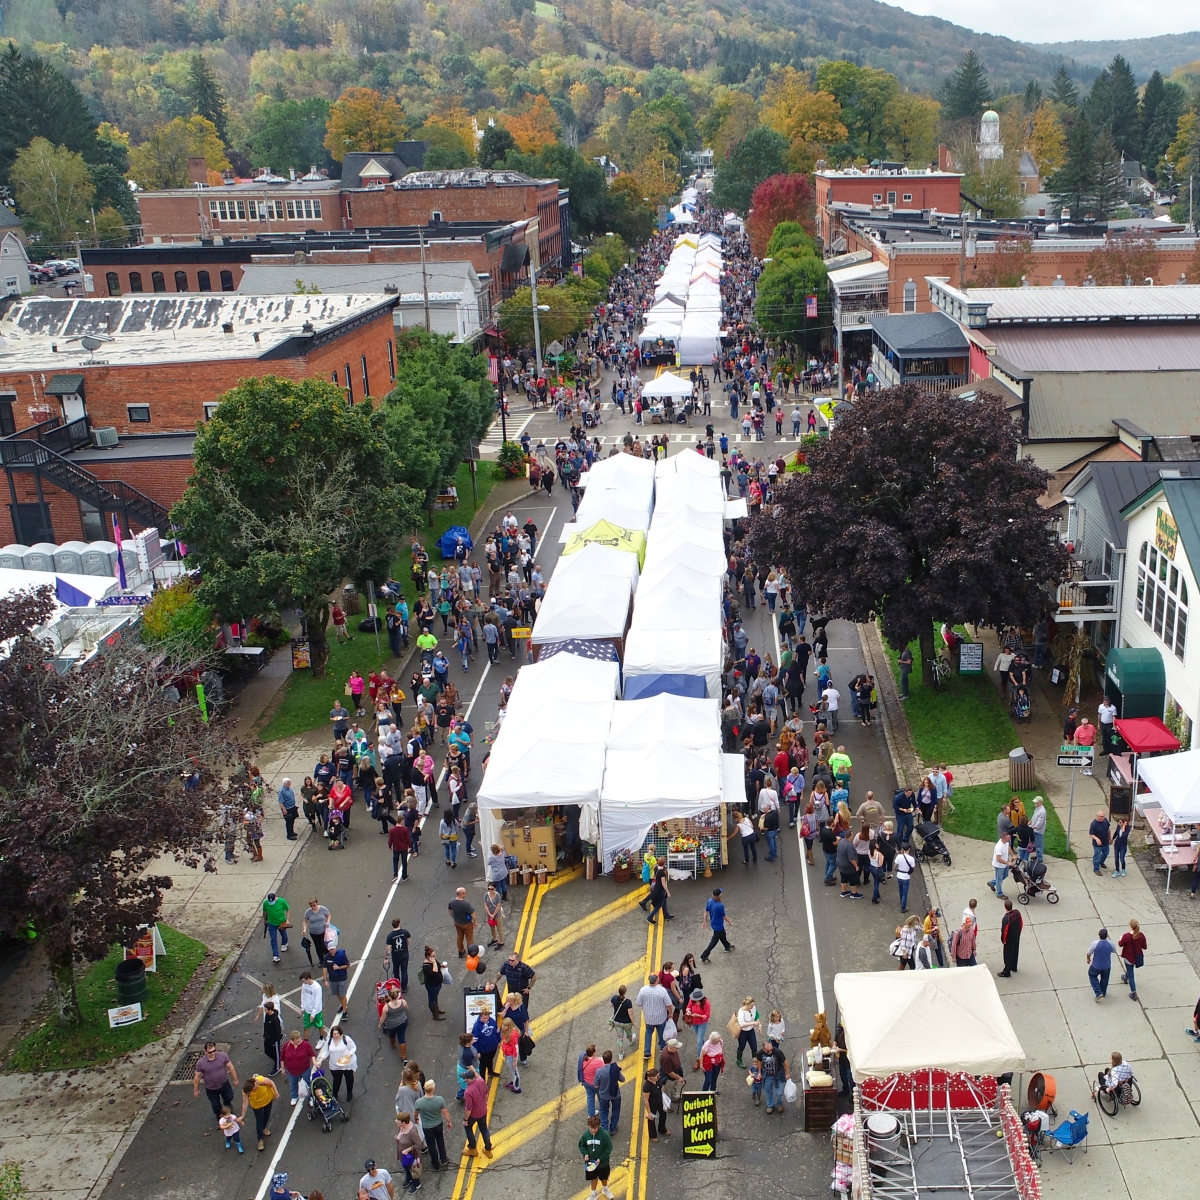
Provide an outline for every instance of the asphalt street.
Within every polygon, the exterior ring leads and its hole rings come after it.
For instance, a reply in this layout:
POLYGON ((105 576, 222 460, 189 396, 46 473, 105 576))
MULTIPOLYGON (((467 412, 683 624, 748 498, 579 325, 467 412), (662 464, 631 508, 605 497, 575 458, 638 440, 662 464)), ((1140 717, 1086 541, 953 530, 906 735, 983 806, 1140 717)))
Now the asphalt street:
MULTIPOLYGON (((613 1047, 608 997, 624 982, 634 996, 652 967, 704 949, 703 905, 713 884, 724 887, 735 951, 701 969, 719 1029, 748 994, 764 1014, 779 1007, 788 1023, 784 1052, 798 1062, 822 999, 834 1024, 833 978, 837 972, 892 968, 887 950, 899 912, 894 883, 886 885, 883 905, 840 900, 838 889, 822 887, 822 867, 804 869, 794 830, 781 836, 781 858, 748 866, 737 859, 712 879, 672 884, 672 924, 649 927, 635 904, 643 889, 564 873, 547 889, 512 889, 505 937, 539 971, 530 1006, 537 1048, 522 1075, 522 1094, 492 1088, 495 1159, 459 1160, 463 1139, 454 1081, 458 1034, 463 1030, 462 976, 447 905, 457 885, 482 909, 483 857, 444 864, 433 827, 406 883, 391 884, 391 858, 377 827, 357 805, 346 851, 330 853, 322 839, 309 840, 284 887, 297 922, 291 949, 274 965, 266 939, 253 939, 196 1041, 213 1036, 232 1056, 240 1077, 267 1067, 254 1014, 266 979, 285 995, 284 1031, 299 1027, 298 975, 307 962, 299 945, 298 915, 312 895, 328 907, 356 966, 346 1031, 357 1043, 359 1064, 349 1122, 326 1134, 302 1107, 290 1108, 284 1075, 265 1153, 256 1153, 251 1135, 244 1156, 225 1149, 204 1095, 193 1100, 190 1080, 167 1087, 105 1193, 106 1200, 132 1195, 142 1200, 262 1200, 273 1169, 289 1172, 289 1186, 305 1194, 318 1187, 328 1199, 353 1196, 367 1157, 395 1171, 393 1100, 401 1062, 375 1024, 374 986, 383 971, 384 937, 395 915, 414 934, 408 1051, 449 1102, 456 1128, 448 1136, 452 1167, 445 1173, 425 1172, 424 1194, 465 1199, 577 1197, 587 1189, 576 1144, 584 1126, 584 1094, 575 1077, 576 1058, 586 1045, 613 1047), (455 981, 440 998, 449 1020, 434 1024, 414 975, 426 940, 450 963, 455 981)), ((640 1108, 641 1054, 625 1059, 624 1107, 614 1142, 613 1187, 618 1197, 676 1197, 703 1186, 718 1196, 817 1197, 827 1193, 831 1160, 827 1134, 803 1134, 799 1104, 774 1117, 753 1106, 742 1073, 730 1064, 718 1096, 718 1155, 708 1162, 683 1161, 677 1113, 669 1119, 673 1137, 647 1148, 643 1125, 630 1119, 640 1108)), ((881 725, 864 730, 847 713, 839 735, 854 763, 852 809, 870 787, 888 808, 894 780, 881 725)), ((482 654, 458 681, 479 740, 496 716, 500 685, 519 666, 504 651, 493 669, 482 654)), ((532 514, 541 531, 538 559, 548 574, 558 555, 557 535, 571 514, 570 499, 556 491, 513 506, 520 521, 532 514)), ((833 680, 842 687, 863 668, 856 627, 835 621, 829 627, 833 680)), ((746 616, 752 643, 778 657, 772 626, 761 608, 746 616)), ((603 437, 610 442, 637 428, 606 403, 603 437)), ((529 433, 548 442, 562 429, 551 412, 530 418, 529 433)), ((703 420, 676 430, 671 452, 692 452, 703 420)), ((735 440, 741 437, 713 390, 715 423, 735 440)), ((692 1035, 685 1027, 685 1068, 696 1058, 692 1035)), ((518 427, 529 415, 520 397, 512 405, 518 427)), ((911 908, 925 899, 917 880, 911 908)), ((337 1002, 326 1000, 327 1021, 337 1002)))

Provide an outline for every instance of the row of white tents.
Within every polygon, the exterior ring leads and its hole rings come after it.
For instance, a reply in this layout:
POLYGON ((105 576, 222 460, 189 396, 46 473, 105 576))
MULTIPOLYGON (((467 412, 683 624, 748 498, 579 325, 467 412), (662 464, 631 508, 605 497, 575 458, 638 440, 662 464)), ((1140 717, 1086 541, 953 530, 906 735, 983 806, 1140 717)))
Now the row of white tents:
POLYGON ((580 837, 600 845, 605 869, 622 848, 636 855, 654 823, 703 813, 719 805, 730 787, 734 803, 744 794, 741 758, 720 754, 719 708, 722 655, 721 577, 726 567, 721 530, 727 507, 716 464, 692 451, 656 463, 621 454, 595 464, 585 477, 585 496, 562 538, 567 544, 543 599, 531 638, 542 656, 519 671, 478 794, 483 844, 498 840, 499 810, 571 804, 581 805, 580 837))
POLYGON ((678 238, 656 286, 653 305, 647 311, 639 340, 642 345, 663 341, 675 346, 681 365, 707 364, 719 349, 722 312, 720 286, 722 263, 721 239, 714 234, 684 234, 678 238))

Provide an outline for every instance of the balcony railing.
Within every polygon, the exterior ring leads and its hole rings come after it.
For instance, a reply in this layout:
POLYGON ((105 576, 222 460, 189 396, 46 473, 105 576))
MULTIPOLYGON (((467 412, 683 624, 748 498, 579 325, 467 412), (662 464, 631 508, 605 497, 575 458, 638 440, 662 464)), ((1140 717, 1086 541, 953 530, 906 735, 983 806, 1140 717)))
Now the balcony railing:
POLYGON ((963 386, 969 381, 966 375, 954 375, 934 376, 908 375, 903 378, 903 383, 907 384, 912 383, 929 392, 938 393, 947 392, 963 386))
POLYGON ((1057 609, 1056 620, 1062 622, 1085 620, 1104 620, 1114 618, 1117 614, 1117 581, 1109 579, 1073 579, 1057 585, 1056 594, 1057 609))
POLYGON ((58 454, 65 454, 91 444, 90 421, 86 415, 64 424, 59 417, 53 417, 15 433, 11 437, 16 439, 37 441, 58 454))

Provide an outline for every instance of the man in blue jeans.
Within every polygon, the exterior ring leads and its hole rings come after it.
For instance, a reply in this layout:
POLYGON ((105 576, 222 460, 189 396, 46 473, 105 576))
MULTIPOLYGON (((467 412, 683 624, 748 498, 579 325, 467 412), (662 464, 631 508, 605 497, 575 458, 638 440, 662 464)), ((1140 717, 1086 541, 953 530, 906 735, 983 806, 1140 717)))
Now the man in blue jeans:
POLYGON ((665 1044, 663 1038, 663 1030, 665 1023, 673 1008, 673 1001, 666 989, 659 984, 657 974, 650 974, 647 985, 640 989, 635 1001, 636 1006, 641 1009, 646 1026, 644 1045, 644 1058, 651 1060, 654 1033, 658 1033, 660 1050, 665 1044))
POLYGON ((821 826, 820 831, 820 840, 825 859, 825 866, 824 885, 829 886, 834 886, 836 882, 835 878, 837 861, 836 856, 838 840, 837 835, 828 823, 821 826))
POLYGON ((1107 860, 1111 838, 1111 828, 1105 810, 1098 810, 1095 818, 1089 826, 1089 835, 1093 848, 1093 872, 1097 875, 1102 875, 1104 866, 1107 860))
POLYGON ((896 792, 893 798, 893 806, 897 821, 897 840, 901 845, 910 841, 914 826, 916 803, 913 788, 907 783, 903 788, 896 792))
POLYGON ((893 867, 898 886, 901 913, 907 913, 907 903, 912 875, 915 870, 916 863, 914 858, 910 852, 908 843, 904 842, 899 853, 895 856, 893 867))
POLYGON ((621 1095, 620 1088, 625 1078, 618 1063, 613 1062, 612 1050, 605 1050, 602 1057, 604 1064, 596 1073, 594 1080, 596 1091, 601 1128, 612 1135, 617 1132, 621 1107, 621 1095))
POLYGON ((1009 872, 1013 857, 1011 846, 1011 835, 1005 831, 994 845, 992 863, 994 871, 994 880, 988 883, 989 888, 1000 898, 1004 899, 1003 883, 1009 872))
POLYGON ((1109 938, 1107 928, 1100 928, 1097 940, 1090 945, 1087 953, 1088 975, 1094 994, 1094 998, 1098 1002, 1106 995, 1111 969, 1112 960, 1118 949, 1109 938))

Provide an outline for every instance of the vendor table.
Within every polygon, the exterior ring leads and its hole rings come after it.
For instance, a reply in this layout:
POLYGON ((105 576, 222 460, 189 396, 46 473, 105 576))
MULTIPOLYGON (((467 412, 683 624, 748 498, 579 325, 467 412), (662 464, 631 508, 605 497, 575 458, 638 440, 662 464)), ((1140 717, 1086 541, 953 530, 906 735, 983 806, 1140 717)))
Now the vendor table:
POLYGON ((1186 868, 1195 871, 1200 853, 1200 845, 1195 844, 1188 834, 1175 834, 1172 842, 1172 835, 1163 831, 1161 827, 1162 807, 1156 804, 1145 804, 1142 810, 1152 835, 1158 845, 1160 858, 1171 870, 1186 868))

